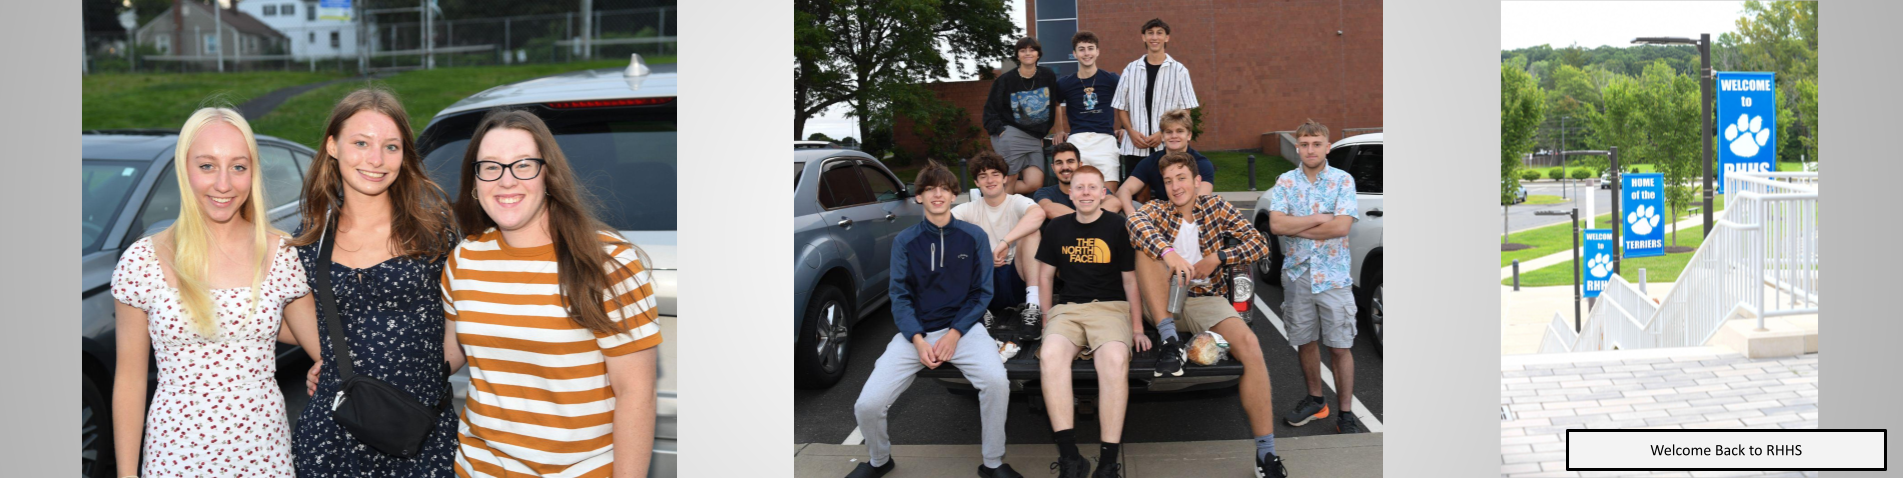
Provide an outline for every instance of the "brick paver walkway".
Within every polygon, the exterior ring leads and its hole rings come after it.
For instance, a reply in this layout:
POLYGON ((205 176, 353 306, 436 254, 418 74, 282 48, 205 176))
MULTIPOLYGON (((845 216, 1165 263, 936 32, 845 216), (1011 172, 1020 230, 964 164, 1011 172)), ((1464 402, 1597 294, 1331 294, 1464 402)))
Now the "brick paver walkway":
MULTIPOLYGON (((1751 359, 1720 349, 1702 347, 1666 350, 1504 357, 1501 374, 1501 402, 1513 419, 1501 421, 1501 475, 1513 477, 1559 476, 1564 477, 1633 476, 1633 472, 1575 472, 1564 470, 1564 430, 1574 428, 1817 428, 1817 354, 1780 358, 1751 359), (1567 356, 1578 357, 1578 361, 1564 361, 1567 356)), ((1815 472, 1666 472, 1641 476, 1817 476, 1815 472)))

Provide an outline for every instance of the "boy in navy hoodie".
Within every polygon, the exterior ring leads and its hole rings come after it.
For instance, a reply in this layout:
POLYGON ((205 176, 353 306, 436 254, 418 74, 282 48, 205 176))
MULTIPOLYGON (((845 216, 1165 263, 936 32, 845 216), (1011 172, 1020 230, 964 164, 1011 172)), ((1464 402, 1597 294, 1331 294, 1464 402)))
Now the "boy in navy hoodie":
POLYGON ((919 173, 914 189, 924 207, 927 219, 899 233, 891 250, 890 301, 898 332, 876 363, 855 405, 855 415, 869 450, 870 460, 857 466, 847 478, 872 478, 882 476, 894 468, 886 417, 890 405, 909 387, 920 368, 935 368, 947 363, 954 364, 980 393, 983 463, 977 472, 982 477, 1022 478, 1003 461, 1009 385, 995 342, 979 322, 992 295, 992 257, 986 233, 975 225, 954 219, 950 212, 959 188, 956 176, 943 166, 933 162, 919 173))

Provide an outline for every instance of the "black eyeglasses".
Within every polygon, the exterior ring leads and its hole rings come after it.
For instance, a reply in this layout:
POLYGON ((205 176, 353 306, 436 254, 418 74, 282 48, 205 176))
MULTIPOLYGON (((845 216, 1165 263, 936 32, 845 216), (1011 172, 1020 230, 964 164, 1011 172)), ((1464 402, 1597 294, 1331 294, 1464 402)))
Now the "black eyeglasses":
POLYGON ((524 158, 507 164, 491 161, 477 161, 474 166, 478 179, 482 181, 491 182, 500 180, 505 169, 518 180, 529 180, 538 176, 547 162, 539 158, 524 158))

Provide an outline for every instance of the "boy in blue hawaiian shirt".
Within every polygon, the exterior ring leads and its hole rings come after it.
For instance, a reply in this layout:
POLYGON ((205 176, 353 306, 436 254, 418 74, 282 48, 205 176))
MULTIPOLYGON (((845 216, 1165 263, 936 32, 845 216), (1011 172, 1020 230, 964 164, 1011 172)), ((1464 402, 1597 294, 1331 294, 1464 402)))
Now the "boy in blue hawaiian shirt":
POLYGON ((1353 283, 1350 273, 1351 252, 1348 237, 1353 222, 1360 220, 1354 180, 1347 172, 1327 165, 1326 158, 1330 145, 1327 127, 1310 120, 1299 127, 1295 134, 1302 167, 1280 175, 1270 193, 1270 232, 1281 237, 1280 244, 1286 259, 1282 265, 1285 301, 1282 307, 1290 344, 1297 347, 1308 393, 1284 417, 1290 425, 1300 426, 1331 414, 1322 396, 1318 342, 1330 348, 1339 408, 1338 433, 1362 433, 1366 431, 1352 413, 1353 391, 1353 358, 1350 351, 1356 332, 1356 306, 1350 289, 1353 283))

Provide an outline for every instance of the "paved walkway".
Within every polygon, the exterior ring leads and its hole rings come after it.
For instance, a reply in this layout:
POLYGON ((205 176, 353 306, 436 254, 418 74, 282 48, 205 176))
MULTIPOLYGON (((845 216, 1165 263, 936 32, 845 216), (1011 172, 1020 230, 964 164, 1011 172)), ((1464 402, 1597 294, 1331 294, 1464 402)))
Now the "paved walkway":
MULTIPOLYGON (((1164 443, 1125 443, 1121 460, 1125 477, 1253 476, 1254 446, 1252 439, 1164 443)), ((1292 476, 1324 476, 1350 478, 1383 476, 1383 433, 1328 435, 1276 439, 1277 451, 1292 476)), ((970 477, 983 462, 979 445, 894 445, 892 453, 897 466, 888 476, 895 478, 970 477)), ((844 476, 868 456, 864 445, 795 444, 795 476, 827 478, 844 476)), ((1025 476, 1047 476, 1058 452, 1052 444, 1012 444, 1007 446, 1006 463, 1025 476)), ((1098 454, 1094 443, 1079 443, 1080 450, 1094 462, 1098 454)))
MULTIPOLYGON (((1817 353, 1783 358, 1749 359, 1720 347, 1685 348, 1509 356, 1501 357, 1501 404, 1512 417, 1501 421, 1501 476, 1506 477, 1566 477, 1633 476, 1630 472, 1574 472, 1564 470, 1565 449, 1564 432, 1567 428, 1669 428, 1674 429, 1773 428, 1818 428, 1817 353)), ((1817 476, 1816 472, 1724 472, 1660 472, 1646 476, 1817 476)))
POLYGON ((267 93, 235 107, 247 119, 254 121, 262 117, 291 98, 308 91, 340 82, 355 81, 363 82, 382 78, 382 76, 374 75, 368 78, 362 77, 352 77, 283 88, 267 93))

